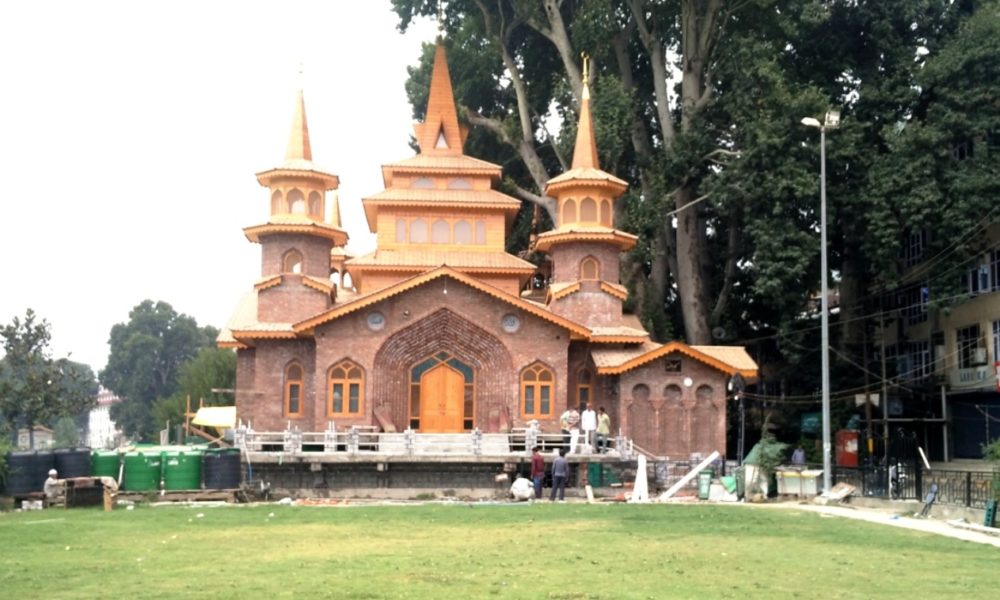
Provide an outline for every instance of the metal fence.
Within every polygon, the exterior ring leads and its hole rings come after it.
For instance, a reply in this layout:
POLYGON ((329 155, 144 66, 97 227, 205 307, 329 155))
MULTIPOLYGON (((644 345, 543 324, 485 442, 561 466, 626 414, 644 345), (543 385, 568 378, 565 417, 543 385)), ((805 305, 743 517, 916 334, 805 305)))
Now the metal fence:
POLYGON ((880 465, 864 466, 856 468, 838 467, 834 469, 834 482, 846 483, 855 487, 862 496, 878 498, 925 501, 933 485, 937 486, 935 502, 980 509, 984 509, 988 501, 1000 498, 1000 470, 988 471, 926 470, 916 464, 902 463, 891 467, 880 465))

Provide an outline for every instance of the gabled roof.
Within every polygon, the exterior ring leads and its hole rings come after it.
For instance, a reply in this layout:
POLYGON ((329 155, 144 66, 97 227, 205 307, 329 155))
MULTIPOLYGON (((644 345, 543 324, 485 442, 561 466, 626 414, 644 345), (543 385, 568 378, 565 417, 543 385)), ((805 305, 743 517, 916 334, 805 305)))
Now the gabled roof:
POLYGON ((731 346, 690 346, 678 340, 662 345, 652 342, 646 342, 636 347, 613 349, 598 349, 590 351, 598 373, 604 375, 611 375, 624 373, 675 352, 683 354, 730 375, 738 373, 749 381, 757 378, 758 366, 746 352, 745 347, 731 346))
POLYGON ((306 334, 319 326, 387 299, 441 278, 447 277, 454 281, 461 283, 565 329, 578 338, 586 338, 589 334, 589 329, 568 319, 555 314, 533 303, 525 301, 446 266, 441 266, 350 302, 334 308, 314 317, 295 324, 294 331, 300 334, 306 334))

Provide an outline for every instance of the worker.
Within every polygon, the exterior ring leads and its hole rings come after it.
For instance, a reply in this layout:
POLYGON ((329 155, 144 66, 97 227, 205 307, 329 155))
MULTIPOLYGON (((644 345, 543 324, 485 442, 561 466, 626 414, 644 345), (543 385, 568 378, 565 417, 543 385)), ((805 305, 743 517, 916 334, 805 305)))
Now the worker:
POLYGON ((64 492, 64 481, 58 478, 58 473, 56 469, 50 469, 48 473, 48 477, 45 481, 43 487, 43 493, 48 504, 52 503, 60 497, 64 492))

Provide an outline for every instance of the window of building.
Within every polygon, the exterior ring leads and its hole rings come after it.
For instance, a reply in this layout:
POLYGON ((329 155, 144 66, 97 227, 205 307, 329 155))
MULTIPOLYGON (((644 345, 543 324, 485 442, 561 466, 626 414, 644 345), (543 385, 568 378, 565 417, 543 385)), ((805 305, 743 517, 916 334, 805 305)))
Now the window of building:
POLYGON ((422 189, 432 189, 436 187, 434 183, 431 179, 424 177, 413 180, 411 184, 411 188, 422 189))
POLYGON ((642 402, 648 401, 650 397, 650 388, 645 384, 637 384, 632 388, 631 392, 631 396, 633 401, 642 402))
POLYGON ((581 267, 580 278, 583 280, 595 280, 599 279, 599 263, 594 257, 586 257, 581 263, 581 267))
POLYGON ((476 232, 476 236, 475 243, 478 245, 484 245, 486 242, 486 225, 484 220, 477 220, 475 223, 476 232))
POLYGON ((898 296, 898 306, 902 316, 904 316, 909 324, 916 324, 926 321, 929 302, 929 287, 925 284, 917 284, 901 290, 898 296))
POLYGON ((682 370, 682 359, 678 358, 668 358, 664 360, 665 371, 673 373, 680 373, 682 370))
POLYGON ((600 220, 601 224, 610 227, 612 222, 611 211, 611 203, 609 199, 602 199, 601 204, 601 211, 600 220))
POLYGON ((904 262, 906 267, 910 267, 918 263, 923 257, 927 243, 927 239, 926 230, 921 230, 916 232, 911 232, 907 235, 903 250, 904 252, 904 262))
POLYGON ((992 321, 993 347, 993 358, 994 364, 998 361, 1000 361, 1000 320, 992 321))
POLYGON ((447 221, 439 219, 433 223, 432 230, 432 243, 445 244, 450 242, 450 227, 447 221))
POLYGON ((1000 250, 993 250, 990 254, 990 275, 992 282, 991 291, 1000 291, 1000 250))
POLYGON ((906 355, 908 364, 899 369, 899 373, 904 379, 913 380, 918 380, 931 376, 931 352, 930 341, 925 341, 908 342, 906 355))
POLYGON ((397 218, 395 226, 395 238, 396 242, 401 243, 406 242, 407 237, 407 233, 406 220, 402 218, 397 218))
POLYGON ((970 138, 953 143, 952 148, 952 158, 958 161, 969 159, 974 156, 974 141, 970 138))
POLYGON ((277 190, 273 192, 271 199, 271 214, 278 214, 282 212, 282 203, 283 197, 280 191, 277 190))
POLYGON ((321 197, 319 193, 313 190, 309 195, 309 214, 317 220, 322 220, 323 217, 321 203, 321 197))
POLYGON ((428 240, 427 223, 422 219, 415 219, 410 225, 410 242, 415 243, 426 243, 428 240))
POLYGON ((975 367, 976 359, 975 352, 979 345, 980 333, 980 328, 978 323, 967 327, 956 329, 956 347, 958 359, 958 365, 960 369, 965 369, 975 367))
POLYGON ((303 193, 297 189, 293 189, 288 194, 287 198, 288 208, 288 212, 292 214, 306 214, 306 205, 303 193))
POLYGON ((554 396, 554 376, 552 370, 540 363, 536 363, 523 370, 521 377, 521 397, 522 417, 527 418, 544 418, 552 415, 552 400, 554 396))
POLYGON ((680 402, 683 394, 681 387, 676 384, 668 384, 664 389, 664 397, 667 401, 672 403, 676 403, 680 402))
POLYGON ((350 360, 344 360, 333 367, 330 371, 329 379, 327 412, 329 417, 340 416, 356 416, 361 414, 363 407, 364 374, 361 368, 350 360))
POLYGON ((459 178, 448 181, 448 189, 457 190, 467 190, 472 189, 472 184, 466 179, 462 178, 459 178))
POLYGON ((581 411, 588 406, 591 406, 592 378, 593 378, 590 369, 584 368, 578 372, 577 379, 577 399, 579 407, 581 411))
POLYGON ((984 256, 975 260, 973 266, 967 272, 962 275, 962 286, 972 296, 991 291, 996 284, 995 279, 991 277, 991 271, 995 270, 996 265, 992 263, 992 256, 984 256))
POLYGON ((713 395, 713 388, 707 384, 703 384, 698 386, 696 390, 696 398, 699 400, 711 400, 713 395))
POLYGON ((285 369, 284 404, 284 412, 286 417, 298 417, 302 416, 303 403, 302 398, 303 371, 301 366, 297 363, 292 363, 285 369))
POLYGON ((580 221, 586 223, 598 223, 598 209, 596 201, 592 198, 587 197, 582 200, 580 204, 580 221))
POLYGON ((566 224, 575 223, 577 220, 577 210, 576 201, 571 198, 564 201, 563 205, 562 218, 563 223, 566 224))
POLYGON ((290 250, 284 255, 282 263, 282 273, 293 273, 298 274, 302 272, 302 268, 303 258, 301 253, 296 250, 290 250))
POLYGON ((472 243, 472 229, 470 223, 464 220, 460 220, 455 223, 454 230, 454 242, 457 244, 467 245, 472 243))

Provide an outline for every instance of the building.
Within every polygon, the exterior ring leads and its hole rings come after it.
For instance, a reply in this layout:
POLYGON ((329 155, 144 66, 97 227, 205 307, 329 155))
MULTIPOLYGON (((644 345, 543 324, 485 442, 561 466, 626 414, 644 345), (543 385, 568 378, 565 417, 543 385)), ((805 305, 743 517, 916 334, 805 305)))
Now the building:
POLYGON ((910 232, 904 246, 905 280, 911 283, 895 294, 895 310, 885 322, 886 356, 896 376, 889 392, 889 419, 893 427, 902 427, 915 433, 933 459, 981 458, 981 445, 1000 438, 1000 249, 1000 225, 991 224, 978 233, 984 250, 959 273, 948 271, 938 274, 927 265, 934 257, 925 255, 928 231, 910 232), (929 300, 942 277, 960 278, 960 298, 945 310, 932 308, 929 300))
POLYGON ((368 225, 377 236, 377 250, 351 259, 344 250, 349 234, 342 228, 336 198, 328 208, 326 193, 338 189, 339 178, 313 164, 304 101, 299 92, 285 161, 256 177, 271 197, 268 222, 243 229, 248 239, 262 247, 262 275, 241 302, 217 343, 238 351, 236 399, 238 417, 260 431, 340 429, 354 425, 376 425, 385 431, 450 432, 502 432, 536 421, 543 431, 558 432, 561 413, 584 403, 607 408, 613 427, 651 454, 680 458, 726 450, 726 384, 734 374, 753 380, 758 369, 743 348, 653 343, 635 316, 622 312, 628 292, 619 282, 619 254, 635 246, 636 236, 614 228, 614 204, 628 184, 600 169, 590 112, 589 89, 584 88, 572 168, 548 182, 546 194, 558 201, 559 226, 539 236, 537 248, 551 260, 544 270, 505 251, 506 235, 521 202, 498 191, 501 167, 463 154, 467 129, 459 123, 444 48, 438 41, 425 122, 415 125, 418 155, 382 166, 385 190, 362 200, 368 225), (339 285, 350 276, 352 289, 339 285))
POLYGON ((88 415, 87 432, 87 447, 101 449, 111 449, 117 447, 122 439, 122 433, 110 416, 110 407, 122 400, 109 390, 101 387, 97 395, 96 404, 90 411, 88 415))

